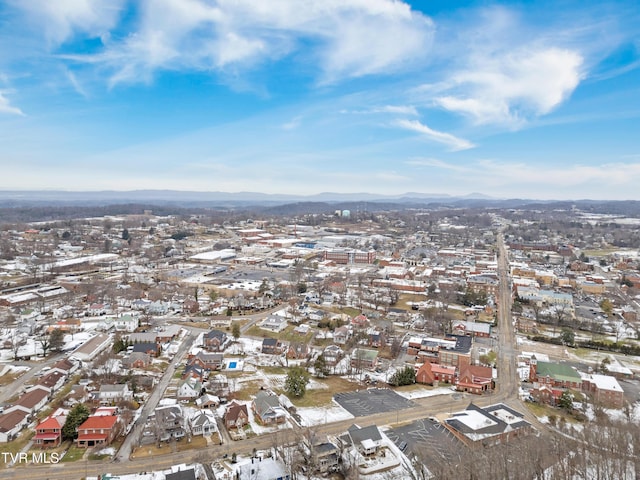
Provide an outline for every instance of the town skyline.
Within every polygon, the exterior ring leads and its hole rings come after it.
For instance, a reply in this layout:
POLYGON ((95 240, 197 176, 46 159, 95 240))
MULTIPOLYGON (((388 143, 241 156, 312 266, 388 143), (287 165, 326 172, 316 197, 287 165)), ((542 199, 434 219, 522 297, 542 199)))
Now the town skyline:
POLYGON ((578 2, 536 2, 532 4, 468 2, 454 8, 444 2, 424 6, 419 2, 314 2, 301 9, 298 3, 281 0, 260 8, 251 2, 162 1, 150 2, 71 0, 51 6, 32 1, 0 1, 0 160, 4 172, 1 190, 166 190, 240 192, 247 191, 298 195, 369 192, 392 196, 414 191, 459 196, 477 192, 498 198, 637 200, 640 166, 637 99, 640 62, 637 7, 629 0, 586 5, 578 2))

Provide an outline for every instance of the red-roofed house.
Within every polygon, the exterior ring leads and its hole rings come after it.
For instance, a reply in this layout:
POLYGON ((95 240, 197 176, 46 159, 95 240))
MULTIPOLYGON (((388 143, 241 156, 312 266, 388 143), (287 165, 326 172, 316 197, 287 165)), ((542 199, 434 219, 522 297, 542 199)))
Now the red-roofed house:
POLYGON ((100 445, 106 445, 110 444, 116 434, 116 425, 118 421, 118 416, 99 415, 101 416, 89 416, 86 421, 78 427, 78 437, 76 441, 78 447, 90 447, 100 445))
POLYGON ((62 437, 62 428, 65 423, 66 417, 62 415, 58 416, 50 416, 42 422, 36 427, 36 434, 32 440, 37 447, 44 448, 54 448, 60 445, 62 437))
POLYGON ((369 321, 367 317, 363 314, 359 314, 351 319, 351 325, 356 329, 364 329, 368 327, 369 323, 369 321))

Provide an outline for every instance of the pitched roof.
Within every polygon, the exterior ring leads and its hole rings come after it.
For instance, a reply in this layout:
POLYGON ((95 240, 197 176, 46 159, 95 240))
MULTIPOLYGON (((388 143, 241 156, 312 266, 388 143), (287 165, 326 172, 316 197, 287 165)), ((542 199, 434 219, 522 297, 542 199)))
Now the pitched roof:
POLYGON ((246 404, 241 404, 233 400, 227 407, 225 413, 225 420, 230 420, 235 421, 242 412, 248 419, 248 410, 246 404))
POLYGON ((34 389, 20 397, 16 405, 20 405, 32 409, 45 398, 47 398, 49 394, 47 391, 40 389, 34 389))
POLYGON ((49 417, 36 426, 36 430, 40 430, 47 429, 45 430, 56 429, 60 429, 63 425, 66 417, 49 417), (61 425, 60 420, 62 420, 62 424, 61 425))
POLYGON ((25 419, 29 414, 21 410, 15 410, 10 412, 0 415, 0 432, 6 432, 13 429, 17 425, 25 419))
POLYGON ((78 427, 78 431, 88 429, 111 429, 116 423, 119 417, 115 416, 107 416, 101 415, 99 416, 91 416, 84 422, 78 427))
POLYGON ((536 372, 539 377, 544 377, 548 376, 556 380, 580 383, 581 382, 581 378, 578 372, 569 365, 560 363, 538 361, 536 365, 536 372))

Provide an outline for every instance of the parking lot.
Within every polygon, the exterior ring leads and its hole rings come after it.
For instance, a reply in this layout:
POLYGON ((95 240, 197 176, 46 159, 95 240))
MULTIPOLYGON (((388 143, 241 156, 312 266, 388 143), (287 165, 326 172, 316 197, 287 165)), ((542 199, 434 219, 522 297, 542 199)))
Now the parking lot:
POLYGON ((356 392, 337 393, 333 398, 336 402, 350 413, 356 417, 365 416, 380 413, 405 409, 416 405, 409 400, 388 389, 369 389, 356 392))
POLYGON ((407 456, 416 455, 421 461, 438 462, 451 462, 458 463, 460 455, 464 454, 465 446, 450 433, 445 429, 443 425, 435 421, 427 419, 422 419, 403 426, 388 430, 386 434, 407 456))

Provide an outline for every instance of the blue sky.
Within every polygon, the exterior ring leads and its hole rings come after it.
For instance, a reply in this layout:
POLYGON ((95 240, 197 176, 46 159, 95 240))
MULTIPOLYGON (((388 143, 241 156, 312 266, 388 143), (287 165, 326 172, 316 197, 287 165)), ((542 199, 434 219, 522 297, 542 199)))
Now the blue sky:
POLYGON ((309 194, 324 192, 367 192, 385 194, 416 192, 461 195, 478 192, 501 198, 522 197, 545 199, 640 199, 640 11, 636 1, 597 2, 579 1, 482 2, 353 0, 0 0, 0 189, 99 190, 169 189, 177 190, 309 194))

